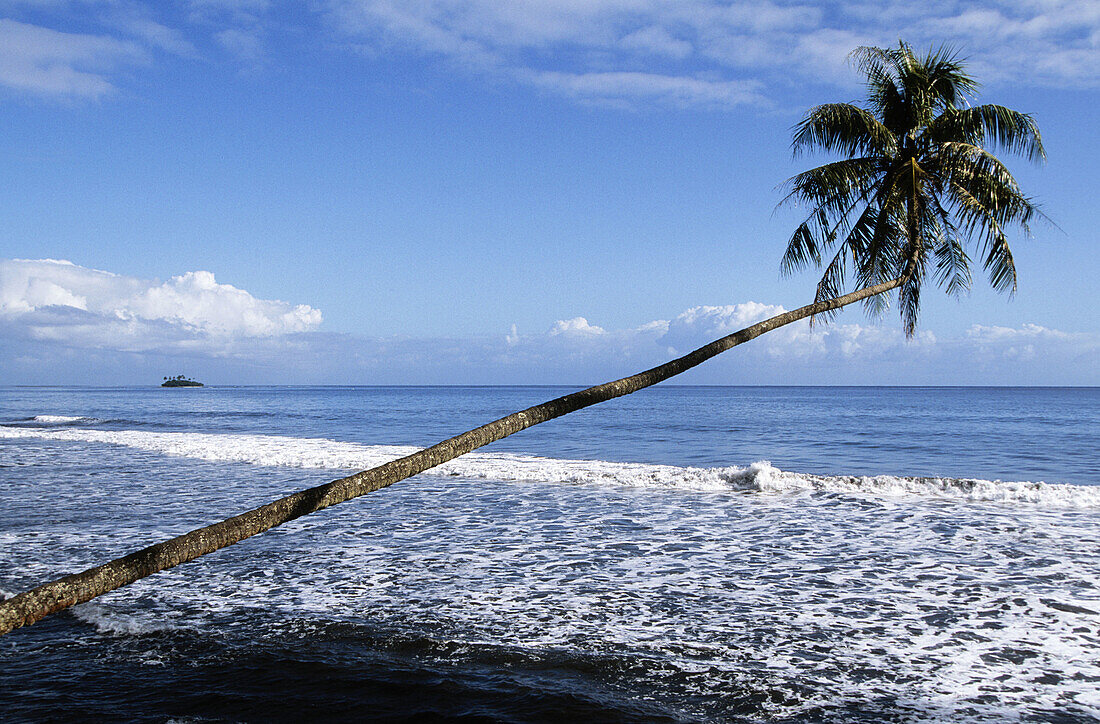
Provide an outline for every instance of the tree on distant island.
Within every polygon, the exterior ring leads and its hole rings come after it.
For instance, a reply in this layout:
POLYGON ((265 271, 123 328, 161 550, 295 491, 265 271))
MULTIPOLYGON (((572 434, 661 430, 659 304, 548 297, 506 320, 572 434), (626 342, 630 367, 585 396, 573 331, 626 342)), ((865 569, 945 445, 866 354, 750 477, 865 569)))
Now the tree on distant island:
POLYGON ((813 303, 752 325, 648 371, 581 391, 517 412, 395 461, 281 499, 248 512, 0 602, 0 634, 154 573, 193 559, 309 513, 382 488, 533 425, 648 387, 681 373, 726 350, 775 329, 808 317, 827 315, 860 300, 875 314, 888 305, 887 293, 898 288, 899 307, 907 336, 915 330, 922 284, 930 277, 953 295, 970 286, 968 246, 976 242, 993 288, 1003 292, 1016 290, 1016 271, 1004 229, 1014 223, 1024 229, 1039 212, 1005 167, 987 148, 995 146, 1040 162, 1045 156, 1038 128, 1030 116, 996 105, 967 106, 978 86, 953 53, 942 49, 918 57, 905 42, 894 48, 860 47, 851 56, 867 81, 867 108, 845 103, 818 105, 794 128, 793 151, 825 150, 845 157, 790 178, 787 201, 810 205, 810 213, 790 238, 781 266, 788 273, 808 266, 825 267, 813 303), (854 274, 857 290, 841 295, 847 274, 854 274))
POLYGON ((162 387, 201 387, 205 385, 181 374, 173 377, 164 376, 163 380, 162 387))

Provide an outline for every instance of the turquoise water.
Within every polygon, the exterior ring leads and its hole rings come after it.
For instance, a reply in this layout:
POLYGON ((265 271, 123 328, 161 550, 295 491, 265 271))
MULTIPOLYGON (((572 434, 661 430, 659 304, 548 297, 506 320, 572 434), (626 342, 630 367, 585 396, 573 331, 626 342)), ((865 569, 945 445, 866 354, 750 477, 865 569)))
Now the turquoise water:
MULTIPOLYGON (((658 387, 527 430, 433 471, 144 581, 0 639, 0 710, 13 719, 73 718, 238 720, 463 718, 467 720, 1096 721, 1100 716, 1097 622, 1100 615, 1100 390, 1093 388, 706 388, 658 387)), ((0 388, 0 589, 12 593, 414 449, 565 392, 570 388, 0 388)))

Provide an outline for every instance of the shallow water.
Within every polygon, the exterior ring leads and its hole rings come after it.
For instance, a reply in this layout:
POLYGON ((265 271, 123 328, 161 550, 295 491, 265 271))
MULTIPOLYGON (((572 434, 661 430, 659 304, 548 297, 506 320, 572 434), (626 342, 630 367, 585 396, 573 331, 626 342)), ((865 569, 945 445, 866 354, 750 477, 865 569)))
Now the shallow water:
MULTIPOLYGON (((538 427, 394 487, 319 513, 0 638, 0 710, 13 719, 71 718, 241 720, 447 717, 467 720, 1100 721, 1100 519, 1098 391, 846 388, 658 388, 538 427)), ((0 588, 12 593, 385 459, 568 390, 537 388, 244 388, 188 390, 6 389, 0 392, 0 588)))

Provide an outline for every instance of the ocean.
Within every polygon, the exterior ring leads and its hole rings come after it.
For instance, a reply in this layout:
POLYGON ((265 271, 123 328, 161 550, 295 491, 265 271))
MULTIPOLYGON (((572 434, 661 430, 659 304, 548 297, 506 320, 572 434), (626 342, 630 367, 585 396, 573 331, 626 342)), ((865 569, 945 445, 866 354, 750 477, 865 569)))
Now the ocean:
MULTIPOLYGON (((96 720, 167 722, 243 721, 1098 722, 1100 712, 1100 388, 1033 388, 656 387, 534 427, 394 486, 307 517, 0 637, 0 720, 96 720)), ((576 388, 546 387, 210 387, 198 389, 0 387, 0 595, 8 595, 394 457, 576 388)))

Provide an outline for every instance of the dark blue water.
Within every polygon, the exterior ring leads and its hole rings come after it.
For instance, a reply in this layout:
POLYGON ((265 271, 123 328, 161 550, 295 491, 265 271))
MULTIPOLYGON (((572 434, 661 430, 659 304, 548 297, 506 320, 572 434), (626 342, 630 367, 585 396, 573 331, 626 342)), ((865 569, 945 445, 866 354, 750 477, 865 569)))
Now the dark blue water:
MULTIPOLYGON (((658 388, 535 427, 417 478, 301 520, 0 638, 0 718, 16 721, 90 719, 157 721, 383 720, 554 721, 1097 721, 1100 716, 1100 477, 1100 391, 1094 388, 658 388)), ((570 390, 561 388, 0 388, 0 590, 13 593, 425 445, 570 390)))

